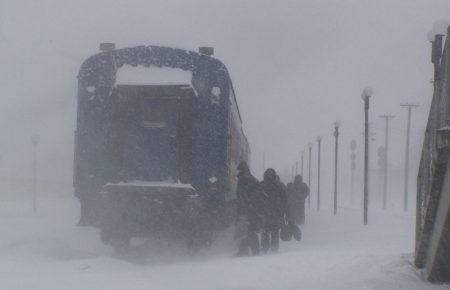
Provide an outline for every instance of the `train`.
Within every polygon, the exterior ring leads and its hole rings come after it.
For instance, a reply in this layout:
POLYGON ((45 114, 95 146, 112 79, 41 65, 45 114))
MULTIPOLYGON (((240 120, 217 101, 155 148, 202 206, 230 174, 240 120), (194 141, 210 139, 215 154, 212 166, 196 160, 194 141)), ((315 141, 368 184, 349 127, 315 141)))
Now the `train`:
POLYGON ((99 227, 102 241, 119 249, 128 247, 132 237, 151 237, 168 240, 184 240, 190 249, 197 249, 212 242, 217 234, 231 223, 236 202, 237 166, 240 161, 250 162, 250 148, 243 129, 242 120, 231 78, 225 65, 213 55, 214 48, 203 47, 196 51, 160 46, 141 46, 117 49, 113 43, 101 43, 99 52, 89 57, 82 63, 78 76, 77 115, 74 150, 74 191, 80 202, 80 218, 79 225, 99 227))

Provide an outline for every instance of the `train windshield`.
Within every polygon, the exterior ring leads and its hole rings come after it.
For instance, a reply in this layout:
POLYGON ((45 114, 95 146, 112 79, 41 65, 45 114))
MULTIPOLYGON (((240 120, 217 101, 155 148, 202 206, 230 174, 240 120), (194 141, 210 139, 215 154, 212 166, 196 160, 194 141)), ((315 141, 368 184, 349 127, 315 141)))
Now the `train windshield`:
POLYGON ((184 161, 180 155, 181 145, 185 146, 185 124, 186 115, 192 110, 186 110, 191 107, 185 103, 191 98, 185 96, 185 90, 182 86, 160 85, 156 86, 150 85, 121 85, 116 87, 114 94, 113 125, 111 129, 114 137, 113 143, 114 150, 117 160, 115 168, 119 179, 127 181, 135 180, 150 181, 177 181, 181 178, 184 161))

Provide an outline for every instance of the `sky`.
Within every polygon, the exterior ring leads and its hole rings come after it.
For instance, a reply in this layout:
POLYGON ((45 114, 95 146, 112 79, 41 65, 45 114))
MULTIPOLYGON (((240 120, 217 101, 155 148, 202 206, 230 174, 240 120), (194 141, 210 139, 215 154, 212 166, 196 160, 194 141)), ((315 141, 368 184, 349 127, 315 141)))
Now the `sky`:
MULTIPOLYGON (((432 92, 432 67, 430 61, 430 45, 425 36, 437 19, 450 19, 450 1, 446 0, 309 0, 283 1, 145 0, 107 1, 101 0, 55 1, 0 0, 0 84, 2 95, 0 102, 0 179, 28 179, 31 175, 32 152, 31 135, 40 135, 39 154, 39 177, 42 183, 58 184, 63 193, 72 193, 73 138, 76 116, 77 74, 82 61, 98 51, 99 42, 113 42, 120 48, 138 45, 161 45, 196 50, 201 46, 214 46, 216 57, 224 62, 230 72, 252 152, 252 169, 259 178, 262 173, 262 154, 266 152, 266 166, 288 173, 310 141, 314 142, 313 161, 317 158, 315 142, 317 136, 322 136, 322 177, 324 191, 331 192, 334 149, 333 125, 336 120, 341 122, 339 190, 348 191, 348 177, 350 165, 350 140, 358 141, 357 156, 357 172, 362 170, 363 104, 360 95, 364 87, 371 86, 375 92, 371 101, 370 121, 376 134, 372 149, 372 167, 376 169, 376 149, 384 143, 384 125, 378 115, 388 113, 395 114, 390 131, 390 166, 394 183, 400 183, 404 158, 406 111, 398 106, 402 101, 419 103, 420 107, 413 112, 411 185, 415 183, 418 159, 432 92)), ((313 181, 317 164, 313 163, 313 181)))

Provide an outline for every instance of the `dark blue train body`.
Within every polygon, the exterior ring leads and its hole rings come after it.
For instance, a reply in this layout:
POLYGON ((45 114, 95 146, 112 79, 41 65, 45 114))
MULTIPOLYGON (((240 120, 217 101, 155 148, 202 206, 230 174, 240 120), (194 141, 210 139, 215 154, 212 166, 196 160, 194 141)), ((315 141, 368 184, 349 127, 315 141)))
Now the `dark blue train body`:
POLYGON ((233 203, 235 198, 236 168, 239 161, 248 161, 250 152, 247 140, 242 129, 242 123, 230 77, 226 68, 220 61, 210 56, 195 52, 156 46, 140 46, 135 48, 115 49, 98 53, 87 59, 82 65, 79 73, 77 126, 75 138, 74 187, 81 204, 81 215, 80 224, 98 226, 111 237, 120 232, 122 236, 151 235, 160 229, 164 219, 172 219, 178 210, 181 221, 192 210, 192 206, 180 211, 187 204, 195 204, 196 220, 184 225, 191 232, 203 222, 198 220, 200 216, 204 219, 233 203), (192 74, 191 83, 130 85, 116 83, 116 74, 124 66, 152 68, 167 68, 180 69, 192 74), (140 212, 140 217, 120 218, 116 212, 140 212), (139 220, 139 225, 133 225, 131 220, 139 220), (142 206, 148 201, 148 207, 142 206))

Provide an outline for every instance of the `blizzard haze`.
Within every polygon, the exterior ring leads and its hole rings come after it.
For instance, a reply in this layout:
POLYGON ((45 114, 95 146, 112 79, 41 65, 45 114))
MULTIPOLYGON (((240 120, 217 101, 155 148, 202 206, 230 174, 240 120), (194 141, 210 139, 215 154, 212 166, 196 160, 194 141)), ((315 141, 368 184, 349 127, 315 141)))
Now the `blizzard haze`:
MULTIPOLYGON (((329 166, 324 165, 324 174, 331 178, 327 168, 332 166, 333 124, 337 119, 342 122, 341 137, 343 158, 342 169, 348 168, 348 147, 351 139, 356 139, 361 150, 363 108, 360 96, 362 89, 368 85, 375 89, 370 115, 377 134, 377 142, 374 149, 383 144, 383 125, 377 115, 388 112, 398 115, 392 123, 391 151, 398 152, 403 149, 406 112, 399 107, 400 102, 409 101, 420 103, 421 107, 413 114, 413 156, 417 159, 430 98, 432 70, 429 60, 429 44, 425 37, 436 20, 445 18, 450 10, 449 1, 199 1, 29 1, 3 1, 1 5, 0 27, 2 68, 0 81, 4 92, 2 122, 2 176, 28 179, 31 175, 30 162, 30 136, 35 133, 41 136, 41 178, 51 183, 60 183, 69 189, 72 177, 73 136, 76 107, 77 73, 82 61, 98 51, 99 42, 114 42, 118 48, 147 44, 170 46, 194 50, 203 45, 215 46, 215 56, 225 63, 231 74, 243 119, 245 130, 251 145, 253 166, 256 174, 261 176, 262 154, 266 151, 266 167, 274 167, 278 170, 290 170, 300 152, 307 149, 307 143, 323 135, 324 160, 329 160, 329 166)), ((402 168, 402 154, 392 154, 392 167, 402 168)))
MULTIPOLYGON (((28 289, 37 285, 45 289, 227 289, 300 289, 304 280, 305 289, 448 289, 447 285, 430 285, 420 279, 420 274, 410 265, 414 248, 414 204, 406 214, 401 211, 406 123, 406 111, 399 103, 408 102, 421 104, 413 110, 411 136, 410 200, 414 201, 417 170, 432 93, 433 68, 430 60, 431 46, 426 36, 437 20, 450 20, 450 0, 248 0, 84 0, 70 1, 48 0, 0 0, 0 133, 0 226, 7 234, 0 237, 0 272, 9 273, 5 289, 28 289), (308 161, 308 142, 312 142, 311 202, 315 205, 317 186, 317 137, 322 136, 321 190, 323 210, 319 213, 309 210, 301 244, 281 244, 279 255, 242 259, 230 259, 236 249, 230 230, 223 233, 213 247, 193 259, 179 249, 153 249, 142 259, 117 259, 109 248, 101 244, 96 230, 75 227, 79 213, 77 200, 73 198, 74 135, 77 107, 77 76, 81 63, 99 50, 100 42, 112 42, 119 48, 147 45, 159 45, 197 51, 200 46, 214 46, 214 56, 225 64, 230 73, 251 150, 251 170, 259 180, 263 174, 263 157, 265 153, 265 167, 275 168, 285 183, 291 180, 296 161, 300 172, 300 153, 304 151, 304 176, 306 180, 308 161), (371 144, 371 194, 374 224, 363 229, 361 208, 362 190, 364 110, 361 92, 367 86, 373 88, 369 119, 374 135, 371 144), (384 121, 377 116, 387 113, 396 115, 390 124, 389 197, 387 213, 380 210, 377 149, 384 144, 384 121), (38 217, 28 212, 32 183, 32 135, 39 135, 38 160, 38 190, 42 203, 38 217), (344 213, 334 220, 332 216, 334 163, 334 124, 340 122, 338 191, 340 208, 344 213), (357 140, 356 175, 356 203, 349 205, 350 141, 357 140), (20 284, 18 271, 23 270, 27 277, 20 284), (364 271, 356 278, 353 273, 363 267, 364 271), (160 258, 152 261, 152 253, 160 258)), ((128 83, 136 81, 127 77, 125 72, 121 81, 128 83)))

